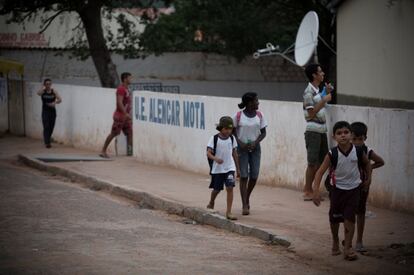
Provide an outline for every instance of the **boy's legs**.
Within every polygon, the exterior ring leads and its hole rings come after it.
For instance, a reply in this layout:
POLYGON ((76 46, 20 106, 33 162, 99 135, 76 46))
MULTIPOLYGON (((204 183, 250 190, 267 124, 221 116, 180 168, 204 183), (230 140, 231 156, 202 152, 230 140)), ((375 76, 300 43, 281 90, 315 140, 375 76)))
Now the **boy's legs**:
POLYGON ((366 250, 363 245, 363 236, 365 225, 365 221, 366 205, 369 191, 364 191, 366 190, 361 189, 360 197, 357 215, 357 231, 356 250, 359 252, 366 252, 366 250))
POLYGON ((237 218, 232 215, 232 211, 233 195, 233 189, 235 186, 235 177, 234 179, 235 173, 233 172, 229 172, 226 176, 225 182, 227 194, 227 206, 226 215, 227 219, 232 220, 237 220, 237 218))
POLYGON ((352 242, 354 234, 355 228, 355 222, 345 219, 344 224, 345 238, 344 249, 344 253, 345 257, 351 254, 352 242))
POLYGON ((344 198, 344 208, 343 212, 344 218, 344 228, 345 234, 344 251, 344 255, 346 260, 356 260, 357 256, 352 250, 352 244, 355 228, 356 215, 358 211, 358 207, 360 202, 360 197, 361 191, 360 187, 350 190, 345 191, 344 198))
POLYGON ((217 196, 220 192, 220 190, 212 190, 211 195, 210 201, 208 205, 207 204, 207 208, 212 209, 214 209, 214 206, 215 200, 217 196))
POLYGON ((227 217, 231 215, 232 213, 233 194, 233 187, 226 187, 227 195, 227 206, 226 215, 227 217))
POLYGON ((331 221, 330 225, 332 237, 333 242, 332 249, 332 255, 338 255, 342 252, 340 252, 339 243, 339 234, 338 236, 339 231, 340 223, 332 223, 331 221))
POLYGON ((357 217, 357 238, 356 243, 357 243, 356 247, 358 250, 358 245, 359 243, 362 247, 363 240, 363 236, 365 224, 365 214, 358 214, 357 217))

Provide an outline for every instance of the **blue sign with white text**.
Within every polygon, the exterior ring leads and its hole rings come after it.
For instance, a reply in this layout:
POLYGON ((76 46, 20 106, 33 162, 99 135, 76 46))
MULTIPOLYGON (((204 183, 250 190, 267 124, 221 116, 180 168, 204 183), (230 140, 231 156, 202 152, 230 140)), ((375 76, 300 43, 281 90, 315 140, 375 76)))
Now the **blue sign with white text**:
POLYGON ((173 126, 182 126, 186 128, 205 129, 205 110, 203 102, 193 101, 184 101, 180 102, 179 100, 171 99, 153 98, 149 98, 138 96, 134 97, 135 111, 135 117, 137 120, 173 126))

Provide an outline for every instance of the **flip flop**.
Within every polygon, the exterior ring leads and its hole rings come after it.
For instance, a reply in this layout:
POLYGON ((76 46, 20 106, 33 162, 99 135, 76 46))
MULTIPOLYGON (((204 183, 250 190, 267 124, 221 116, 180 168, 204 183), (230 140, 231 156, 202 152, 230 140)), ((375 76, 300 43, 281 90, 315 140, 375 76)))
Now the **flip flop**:
POLYGON ((100 157, 109 159, 110 158, 106 153, 103 153, 99 154, 100 157))
POLYGON ((354 252, 353 251, 349 252, 350 253, 344 255, 344 259, 348 261, 354 261, 358 259, 358 255, 354 252))
POLYGON ((226 217, 228 220, 237 220, 237 217, 236 217, 231 214, 227 214, 226 217))
POLYGON ((366 253, 367 252, 368 252, 366 248, 364 247, 362 243, 357 243, 355 249, 356 251, 362 254, 366 253))
POLYGON ((333 256, 337 256, 342 254, 341 250, 339 248, 336 250, 332 249, 332 251, 331 255, 333 256))

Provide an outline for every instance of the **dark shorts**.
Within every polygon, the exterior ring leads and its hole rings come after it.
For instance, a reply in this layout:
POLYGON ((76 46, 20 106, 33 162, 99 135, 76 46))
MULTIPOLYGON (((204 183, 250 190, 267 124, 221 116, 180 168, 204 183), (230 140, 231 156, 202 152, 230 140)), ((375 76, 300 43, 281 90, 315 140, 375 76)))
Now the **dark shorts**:
POLYGON ((261 150, 260 143, 255 149, 255 150, 251 152, 245 151, 240 150, 240 148, 238 148, 238 152, 240 168, 240 177, 243 178, 249 178, 254 180, 258 179, 260 167, 261 155, 261 150))
POLYGON ((369 190, 366 191, 361 188, 360 193, 359 205, 357 210, 357 214, 365 214, 366 212, 366 206, 369 193, 369 190))
POLYGON ((235 172, 233 171, 231 171, 227 173, 217 174, 212 174, 211 177, 211 182, 209 188, 213 189, 216 191, 222 191, 225 184, 226 188, 235 187, 235 172))
POLYGON ((361 187, 350 190, 344 190, 333 187, 330 193, 330 204, 329 217, 330 223, 337 223, 344 222, 344 220, 348 220, 355 223, 355 216, 357 212, 360 200, 361 187))
POLYGON ((307 153, 307 158, 308 164, 315 165, 320 165, 323 161, 325 157, 329 150, 328 147, 327 133, 320 133, 308 131, 306 131, 305 134, 305 141, 307 153))
POLYGON ((132 134, 132 121, 121 118, 115 118, 114 116, 113 121, 114 119, 111 131, 112 134, 117 136, 118 135, 121 133, 121 130, 126 136, 132 134))

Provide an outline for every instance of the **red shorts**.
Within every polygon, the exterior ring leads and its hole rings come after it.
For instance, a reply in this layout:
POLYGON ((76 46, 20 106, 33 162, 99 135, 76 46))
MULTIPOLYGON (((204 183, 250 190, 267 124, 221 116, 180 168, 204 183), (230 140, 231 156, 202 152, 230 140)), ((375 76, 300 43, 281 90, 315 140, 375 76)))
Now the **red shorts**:
POLYGON ((122 132, 121 131, 126 135, 131 135, 132 133, 132 121, 129 119, 113 117, 114 120, 111 131, 112 134, 117 136, 118 135, 122 132))

